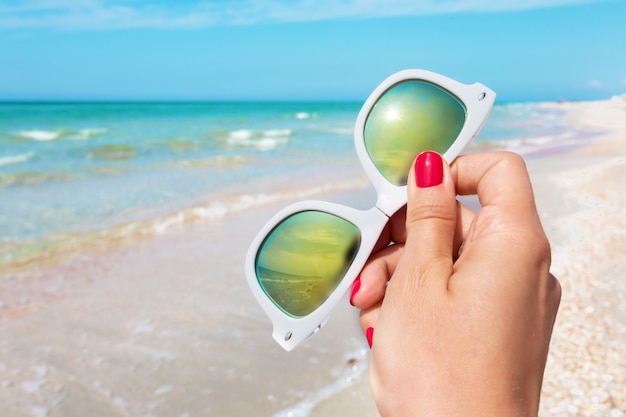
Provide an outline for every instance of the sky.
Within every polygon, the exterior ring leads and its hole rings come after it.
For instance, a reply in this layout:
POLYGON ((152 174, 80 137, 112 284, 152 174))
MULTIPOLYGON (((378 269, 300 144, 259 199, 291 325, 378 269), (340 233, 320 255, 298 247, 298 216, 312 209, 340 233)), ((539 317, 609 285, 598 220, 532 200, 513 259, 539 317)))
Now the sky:
POLYGON ((500 102, 524 101, 605 99, 626 92, 626 0, 218 0, 1 0, 0 5, 0 100, 321 100, 362 101, 388 75, 408 67, 431 70, 467 83, 479 81, 496 91, 500 102))

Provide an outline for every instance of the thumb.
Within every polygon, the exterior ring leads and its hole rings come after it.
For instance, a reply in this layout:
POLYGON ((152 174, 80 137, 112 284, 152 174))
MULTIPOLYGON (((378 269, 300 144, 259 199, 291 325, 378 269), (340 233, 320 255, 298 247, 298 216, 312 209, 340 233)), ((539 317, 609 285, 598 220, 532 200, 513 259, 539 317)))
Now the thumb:
POLYGON ((411 281, 410 286, 416 285, 420 286, 433 279, 436 286, 438 281, 446 287, 448 278, 452 275, 454 235, 457 221, 457 210, 455 186, 451 175, 449 166, 438 153, 428 151, 420 154, 416 159, 414 165, 410 171, 407 186, 408 198, 406 220, 407 239, 405 245, 405 257, 400 261, 406 265, 398 265, 399 269, 407 265, 405 273, 400 275, 411 281))

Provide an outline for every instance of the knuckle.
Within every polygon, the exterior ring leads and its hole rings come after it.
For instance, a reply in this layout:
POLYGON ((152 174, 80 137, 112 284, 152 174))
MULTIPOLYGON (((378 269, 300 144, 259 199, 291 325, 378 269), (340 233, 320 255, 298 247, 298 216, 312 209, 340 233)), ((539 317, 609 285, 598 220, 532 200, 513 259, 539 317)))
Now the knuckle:
POLYGON ((452 206, 443 202, 431 201, 426 203, 412 206, 407 208, 406 225, 408 229, 426 220, 437 220, 446 223, 454 223, 456 219, 456 206, 452 206))
POLYGON ((528 236, 528 246, 534 251, 535 257, 543 263, 549 266, 551 263, 551 247, 549 242, 543 231, 540 230, 528 236))
POLYGON ((551 247, 547 238, 541 229, 535 231, 531 228, 523 231, 519 231, 513 234, 512 239, 517 240, 517 247, 527 253, 530 260, 534 260, 539 265, 543 265, 547 268, 549 268, 551 261, 551 247))
POLYGON ((501 151, 500 154, 500 158, 499 163, 507 166, 508 167, 526 170, 526 163, 524 159, 518 154, 510 151, 501 151))
POLYGON ((559 281, 554 275, 550 274, 549 275, 549 281, 548 285, 553 298, 552 300, 557 307, 560 303, 562 295, 562 289, 561 285, 559 281))

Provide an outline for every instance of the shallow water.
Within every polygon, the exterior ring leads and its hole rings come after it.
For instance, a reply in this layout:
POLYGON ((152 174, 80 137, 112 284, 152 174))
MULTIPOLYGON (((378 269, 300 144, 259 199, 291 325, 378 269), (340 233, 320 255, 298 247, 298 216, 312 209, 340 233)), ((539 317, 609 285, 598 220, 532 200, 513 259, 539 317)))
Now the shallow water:
MULTIPOLYGON (((351 131, 359 109, 359 103, 195 103, 0 103, 0 267, 45 248, 77 240, 102 239, 126 234, 139 236, 161 232, 175 224, 204 218, 210 220, 298 193, 298 179, 327 175, 340 167, 358 167, 351 131)), ((509 149, 530 155, 580 142, 580 134, 560 124, 561 112, 528 103, 496 105, 489 120, 470 149, 509 149)), ((342 177, 335 175, 332 182, 339 189, 350 187, 350 181, 341 185, 342 177)))

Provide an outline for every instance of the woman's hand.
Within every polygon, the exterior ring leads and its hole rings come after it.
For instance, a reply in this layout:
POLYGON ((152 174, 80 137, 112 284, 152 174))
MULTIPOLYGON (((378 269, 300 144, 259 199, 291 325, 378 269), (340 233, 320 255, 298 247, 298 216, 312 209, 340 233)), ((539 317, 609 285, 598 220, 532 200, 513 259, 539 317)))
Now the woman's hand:
POLYGON ((394 216, 375 253, 363 269, 350 301, 362 310, 361 323, 372 348, 370 374, 373 393, 380 416, 536 416, 549 343, 560 300, 560 284, 550 273, 550 249, 538 216, 530 183, 524 162, 519 156, 509 153, 475 154, 459 157, 450 168, 437 153, 425 152, 418 157, 409 175, 407 209, 394 216), (457 195, 477 194, 482 207, 475 213, 455 201, 457 195))

